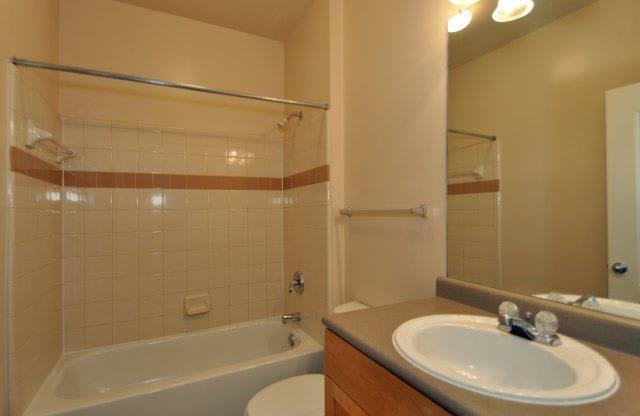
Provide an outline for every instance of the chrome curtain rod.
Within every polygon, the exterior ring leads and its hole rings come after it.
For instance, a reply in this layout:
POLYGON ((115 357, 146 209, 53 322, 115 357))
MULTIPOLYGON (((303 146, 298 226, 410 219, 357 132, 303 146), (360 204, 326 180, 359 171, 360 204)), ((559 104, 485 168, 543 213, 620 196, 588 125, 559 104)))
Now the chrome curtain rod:
POLYGON ((489 135, 481 134, 463 130, 455 129, 449 129, 447 130, 450 134, 451 133, 470 136, 486 139, 493 141, 497 141, 497 137, 494 135, 489 135))
POLYGON ((223 90, 213 89, 195 85, 179 83, 168 81, 131 75, 77 67, 46 63, 22 59, 14 57, 10 60, 14 65, 19 66, 85 75, 127 81, 144 84, 192 91, 220 95, 254 100, 273 103, 284 104, 328 110, 330 105, 293 100, 254 95, 238 92, 223 90))

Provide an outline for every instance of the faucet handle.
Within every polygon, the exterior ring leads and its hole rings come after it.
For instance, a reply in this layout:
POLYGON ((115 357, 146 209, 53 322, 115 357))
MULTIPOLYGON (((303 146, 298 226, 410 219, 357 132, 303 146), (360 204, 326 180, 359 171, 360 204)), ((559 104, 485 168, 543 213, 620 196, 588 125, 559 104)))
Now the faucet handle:
POLYGON ((559 327, 559 323, 556 315, 550 312, 546 311, 540 311, 535 317, 535 325, 541 335, 546 336, 553 336, 557 331, 559 327))
POLYGON ((519 310, 516 304, 512 302, 508 301, 503 301, 499 306, 498 313, 500 316, 505 315, 513 317, 519 317, 519 310))
POLYGON ((498 314, 498 329, 504 332, 510 332, 512 329, 512 318, 519 318, 519 311, 517 306, 514 302, 504 301, 499 305, 498 314))
POLYGON ((294 292, 299 295, 302 295, 304 291, 305 283, 303 276, 301 271, 296 271, 293 276, 291 282, 289 283, 288 292, 290 293, 294 293, 294 292))

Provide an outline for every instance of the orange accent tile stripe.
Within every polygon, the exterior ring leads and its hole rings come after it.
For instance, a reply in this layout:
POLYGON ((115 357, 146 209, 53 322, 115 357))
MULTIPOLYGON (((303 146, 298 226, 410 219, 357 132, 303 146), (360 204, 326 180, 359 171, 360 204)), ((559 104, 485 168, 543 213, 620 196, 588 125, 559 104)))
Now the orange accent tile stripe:
POLYGON ((11 171, 25 175, 46 182, 57 185, 62 185, 62 170, 58 167, 48 163, 29 153, 15 146, 11 146, 10 151, 10 161, 11 171))
POLYGON ((329 181, 329 165, 324 165, 283 178, 192 175, 158 174, 122 172, 63 171, 59 168, 44 161, 21 149, 12 146, 10 150, 11 166, 12 171, 54 184, 61 185, 83 187, 149 189, 153 188, 168 189, 242 190, 277 190, 290 189, 329 181))
POLYGON ((156 188, 165 189, 194 189, 217 190, 282 190, 282 179, 265 177, 242 177, 220 176, 161 174, 117 172, 64 171, 64 185, 69 186, 100 188, 123 188, 146 189, 156 188))
POLYGON ((285 177, 282 184, 285 190, 329 181, 329 165, 328 164, 285 177))
POLYGON ((480 193, 500 192, 500 180, 489 180, 487 181, 482 181, 462 183, 453 184, 449 184, 447 187, 448 195, 475 194, 480 193))

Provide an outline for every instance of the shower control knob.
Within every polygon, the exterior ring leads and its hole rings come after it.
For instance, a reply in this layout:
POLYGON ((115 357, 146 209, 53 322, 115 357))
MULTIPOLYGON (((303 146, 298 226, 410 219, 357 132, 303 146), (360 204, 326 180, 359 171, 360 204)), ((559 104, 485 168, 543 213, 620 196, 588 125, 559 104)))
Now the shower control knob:
POLYGON ((305 282, 301 271, 296 271, 293 276, 292 280, 289 284, 288 292, 291 293, 295 293, 299 295, 303 295, 305 282))
POLYGON ((628 271, 628 267, 625 263, 621 262, 616 262, 612 265, 611 269, 614 273, 619 274, 623 274, 627 272, 628 271))

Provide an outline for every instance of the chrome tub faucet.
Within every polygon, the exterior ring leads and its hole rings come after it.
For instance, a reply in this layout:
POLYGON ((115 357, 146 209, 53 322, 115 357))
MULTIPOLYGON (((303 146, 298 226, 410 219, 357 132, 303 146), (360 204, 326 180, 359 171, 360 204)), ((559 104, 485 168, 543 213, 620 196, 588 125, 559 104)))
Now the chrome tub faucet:
POLYGON ((301 313, 300 312, 296 312, 292 314, 286 314, 286 313, 282 315, 282 323, 285 324, 289 322, 297 322, 301 321, 302 317, 301 313))

